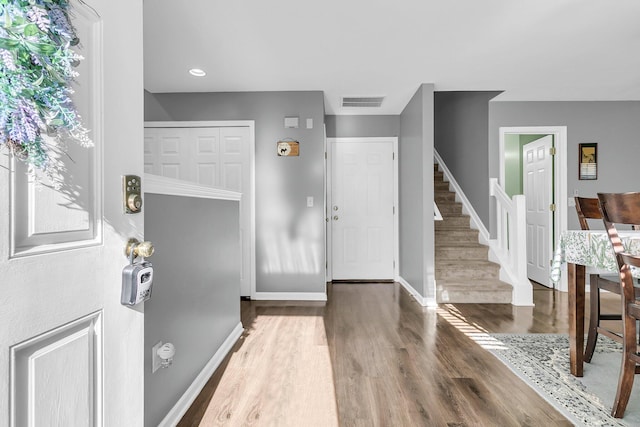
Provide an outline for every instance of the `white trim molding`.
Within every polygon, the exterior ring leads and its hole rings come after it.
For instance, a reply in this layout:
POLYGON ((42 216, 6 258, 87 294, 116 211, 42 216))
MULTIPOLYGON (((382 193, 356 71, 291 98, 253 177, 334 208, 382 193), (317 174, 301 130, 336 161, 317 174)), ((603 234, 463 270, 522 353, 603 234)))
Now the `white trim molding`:
POLYGON ((396 280, 421 306, 430 308, 437 307, 437 303, 435 299, 422 296, 410 283, 400 276, 396 280))
POLYGON ((322 302, 327 301, 327 294, 318 292, 307 292, 309 293, 301 292, 292 293, 284 292, 256 292, 254 296, 252 296, 252 300, 279 301, 320 301, 322 302))
POLYGON ((183 128, 206 127, 249 127, 253 131, 255 124, 255 120, 229 120, 225 121, 144 121, 144 128, 183 128))
POLYGON ((190 197, 211 199, 224 200, 241 201, 242 193, 211 187, 176 179, 150 174, 145 174, 142 186, 143 193, 147 193, 176 196, 181 197, 190 197))
POLYGON ((243 325, 239 322, 220 347, 174 406, 160 423, 158 427, 169 427, 177 425, 180 420, 190 407, 215 371, 220 365, 244 331, 243 325))

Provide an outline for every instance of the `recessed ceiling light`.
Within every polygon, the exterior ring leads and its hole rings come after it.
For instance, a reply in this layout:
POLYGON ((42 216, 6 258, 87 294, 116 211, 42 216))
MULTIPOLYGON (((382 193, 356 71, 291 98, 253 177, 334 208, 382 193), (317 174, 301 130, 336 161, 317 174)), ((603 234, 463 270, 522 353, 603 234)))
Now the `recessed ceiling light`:
POLYGON ((206 72, 204 70, 196 68, 194 68, 189 70, 189 73, 194 76, 198 77, 202 77, 206 76, 206 72))

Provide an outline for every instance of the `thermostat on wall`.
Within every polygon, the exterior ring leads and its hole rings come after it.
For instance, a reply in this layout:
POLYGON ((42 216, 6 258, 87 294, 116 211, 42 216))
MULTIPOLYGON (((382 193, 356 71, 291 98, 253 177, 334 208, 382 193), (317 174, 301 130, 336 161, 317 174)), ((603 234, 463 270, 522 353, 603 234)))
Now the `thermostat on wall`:
POLYGON ((299 117, 295 116, 296 117, 285 117, 284 120, 284 127, 287 128, 298 128, 299 126, 299 117))

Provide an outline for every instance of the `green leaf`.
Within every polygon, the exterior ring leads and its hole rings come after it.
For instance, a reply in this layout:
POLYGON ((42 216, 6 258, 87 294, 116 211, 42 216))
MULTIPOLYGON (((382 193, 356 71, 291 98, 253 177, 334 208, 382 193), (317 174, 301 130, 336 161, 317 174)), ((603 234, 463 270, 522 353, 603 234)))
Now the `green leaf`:
POLYGON ((24 27, 24 33, 25 37, 29 37, 37 35, 40 31, 36 25, 32 23, 30 23, 24 27))
POLYGON ((8 50, 14 50, 19 46, 19 42, 17 40, 13 40, 4 38, 0 38, 0 48, 8 50))
POLYGON ((10 13, 7 12, 9 11, 5 11, 4 16, 5 14, 5 28, 8 28, 12 26, 12 23, 10 13))

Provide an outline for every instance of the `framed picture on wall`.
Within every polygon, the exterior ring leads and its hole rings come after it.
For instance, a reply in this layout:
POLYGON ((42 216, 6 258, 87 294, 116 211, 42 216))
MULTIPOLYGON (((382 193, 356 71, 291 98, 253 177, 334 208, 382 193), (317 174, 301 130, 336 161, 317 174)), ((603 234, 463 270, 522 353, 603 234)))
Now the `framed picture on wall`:
POLYGON ((597 143, 581 143, 579 146, 579 180, 597 180, 597 143))

